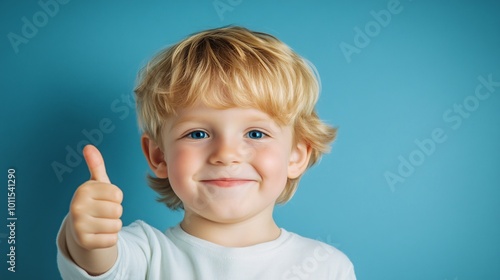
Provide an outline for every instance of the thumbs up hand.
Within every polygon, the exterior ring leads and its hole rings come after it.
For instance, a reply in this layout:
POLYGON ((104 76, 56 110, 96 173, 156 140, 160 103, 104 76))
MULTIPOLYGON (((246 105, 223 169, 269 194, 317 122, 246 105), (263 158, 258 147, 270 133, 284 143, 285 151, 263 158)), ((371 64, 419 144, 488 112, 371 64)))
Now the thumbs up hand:
POLYGON ((122 191, 116 186, 111 184, 106 172, 104 161, 98 149, 91 145, 87 145, 83 150, 83 154, 91 175, 90 180, 79 186, 75 192, 70 207, 70 212, 68 218, 68 232, 76 243, 83 249, 88 250, 107 248, 113 247, 117 243, 118 237, 118 233, 122 227, 122 222, 120 219, 123 210, 121 204, 123 197, 122 191))

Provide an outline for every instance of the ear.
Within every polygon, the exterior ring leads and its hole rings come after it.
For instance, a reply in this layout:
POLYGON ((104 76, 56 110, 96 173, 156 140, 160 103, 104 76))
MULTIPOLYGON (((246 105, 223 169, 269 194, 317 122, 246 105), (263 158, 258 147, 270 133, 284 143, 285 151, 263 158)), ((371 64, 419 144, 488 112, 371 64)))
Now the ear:
POLYGON ((288 166, 288 178, 294 179, 300 176, 306 169, 308 165, 311 154, 311 147, 302 141, 300 141, 292 147, 292 150, 290 156, 290 160, 288 166))
POLYGON ((163 152, 160 148, 150 136, 145 133, 141 136, 141 141, 143 152, 153 173, 159 178, 167 178, 168 176, 167 167, 163 152))

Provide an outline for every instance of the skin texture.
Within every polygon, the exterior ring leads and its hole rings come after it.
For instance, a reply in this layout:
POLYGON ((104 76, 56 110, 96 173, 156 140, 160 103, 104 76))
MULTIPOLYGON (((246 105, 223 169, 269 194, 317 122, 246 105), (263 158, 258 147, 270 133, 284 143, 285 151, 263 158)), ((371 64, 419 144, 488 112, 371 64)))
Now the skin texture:
POLYGON ((273 240, 279 236, 280 231, 272 217, 273 208, 277 199, 285 187, 287 178, 296 178, 305 170, 310 156, 310 150, 306 144, 300 142, 292 146, 292 128, 288 126, 279 126, 265 113, 256 109, 233 108, 221 110, 198 104, 192 107, 180 110, 178 114, 165 122, 162 136, 163 142, 158 145, 145 134, 142 139, 143 149, 151 168, 158 178, 168 178, 174 191, 183 202, 185 214, 181 227, 190 234, 223 246, 236 247, 247 246, 273 240))

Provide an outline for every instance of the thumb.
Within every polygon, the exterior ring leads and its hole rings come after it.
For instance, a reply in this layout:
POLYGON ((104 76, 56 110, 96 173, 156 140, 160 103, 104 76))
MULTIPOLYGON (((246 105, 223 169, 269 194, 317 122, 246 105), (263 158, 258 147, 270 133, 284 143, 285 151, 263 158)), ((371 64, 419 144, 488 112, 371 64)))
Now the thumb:
POLYGON ((104 160, 101 154, 97 148, 92 145, 86 145, 83 150, 83 154, 89 170, 91 176, 91 180, 95 180, 100 182, 111 183, 107 175, 105 167, 104 160))

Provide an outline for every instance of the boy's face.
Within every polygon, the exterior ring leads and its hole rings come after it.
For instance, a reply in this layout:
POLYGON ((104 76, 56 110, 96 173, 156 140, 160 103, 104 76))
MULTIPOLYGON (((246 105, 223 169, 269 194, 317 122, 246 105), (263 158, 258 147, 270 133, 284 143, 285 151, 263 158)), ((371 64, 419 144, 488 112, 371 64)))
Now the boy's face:
POLYGON ((158 177, 168 177, 173 190, 183 203, 187 215, 196 215, 212 221, 225 223, 242 221, 261 215, 270 216, 276 200, 284 189, 288 178, 297 178, 305 169, 311 153, 304 143, 292 144, 292 128, 288 126, 279 126, 265 113, 256 109, 233 108, 222 110, 215 109, 202 105, 198 105, 180 110, 178 115, 167 120, 162 133, 163 142, 160 149, 149 149, 150 158, 158 158, 156 164, 150 160, 150 164, 158 177))

